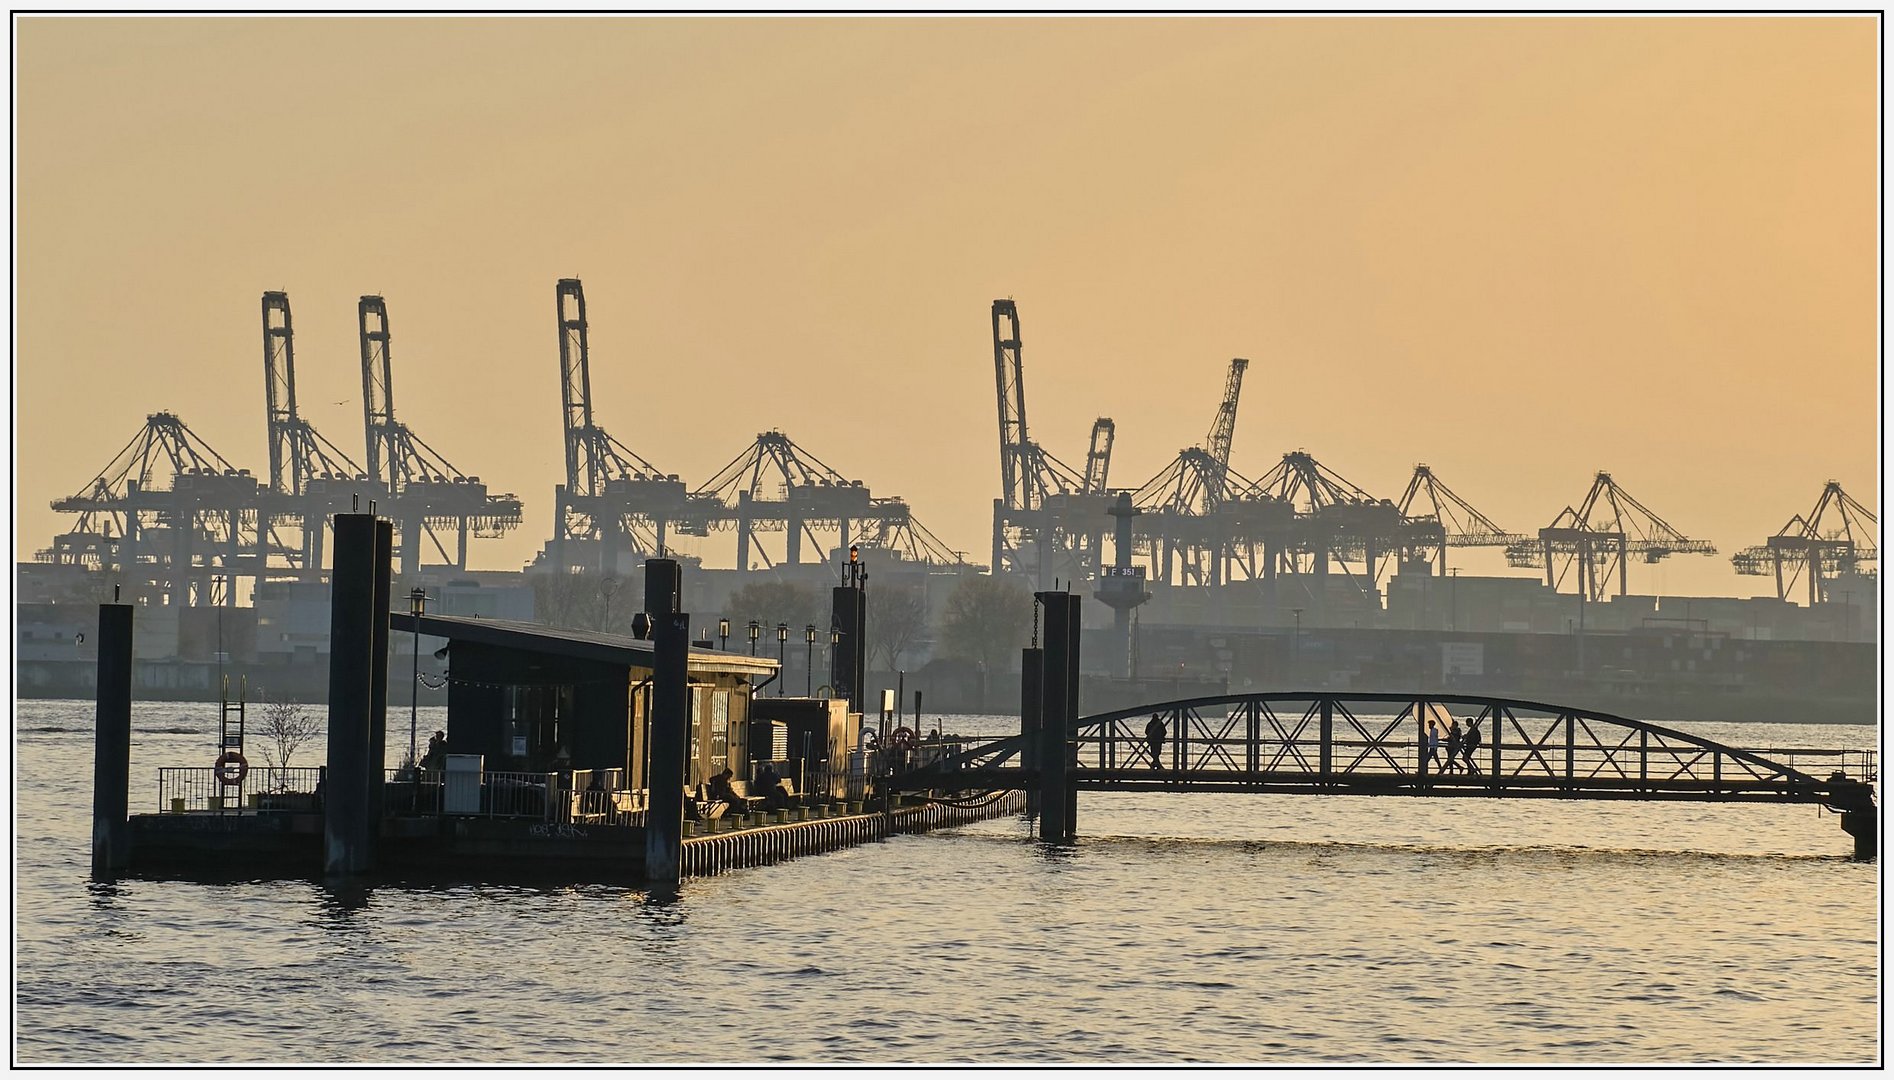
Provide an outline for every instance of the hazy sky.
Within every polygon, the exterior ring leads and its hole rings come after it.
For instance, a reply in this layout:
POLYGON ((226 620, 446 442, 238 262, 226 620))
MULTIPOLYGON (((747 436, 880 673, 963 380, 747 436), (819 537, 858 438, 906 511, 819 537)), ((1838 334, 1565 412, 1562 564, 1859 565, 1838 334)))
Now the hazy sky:
POLYGON ((1206 433, 1230 356, 1251 358, 1231 464, 1252 477, 1298 446, 1371 492, 1397 498, 1417 460, 1507 528, 1529 533, 1583 495, 1597 469, 1722 555, 1632 568, 1632 591, 1756 594, 1769 580, 1735 577, 1726 558, 1810 507, 1827 478, 1877 504, 1877 22, 1856 18, 591 19, 20 18, 16 24, 16 556, 26 558, 71 523, 46 504, 83 486, 155 410, 172 410, 232 462, 267 475, 258 295, 290 292, 304 414, 334 443, 363 458, 355 300, 379 291, 390 307, 397 415, 463 470, 526 500, 526 524, 503 540, 475 543, 478 566, 517 569, 546 540, 562 465, 554 281, 578 275, 587 288, 598 421, 639 453, 696 485, 771 427, 881 494, 903 494, 933 531, 984 563, 998 472, 988 307, 996 296, 1020 303, 1031 433, 1058 457, 1079 461, 1094 416, 1117 420, 1113 486, 1138 484, 1206 433))

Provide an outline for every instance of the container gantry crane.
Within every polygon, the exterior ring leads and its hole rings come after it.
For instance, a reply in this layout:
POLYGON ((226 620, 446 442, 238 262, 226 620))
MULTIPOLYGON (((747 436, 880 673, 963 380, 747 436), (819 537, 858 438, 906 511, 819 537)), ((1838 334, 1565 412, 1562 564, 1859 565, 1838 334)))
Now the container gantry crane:
MULTIPOLYGON (((992 563, 994 573, 1018 573, 1030 576, 1043 588, 1055 577, 1078 578, 1095 565, 1097 538, 1106 527, 1106 496, 1090 491, 1089 478, 1092 462, 1088 455, 1087 475, 1081 475, 1038 445, 1029 435, 1024 390, 1021 334, 1017 305, 1011 298, 992 301, 991 324, 998 407, 1002 493, 994 504, 992 563)), ((1100 429, 1094 424, 1094 446, 1100 429)))
POLYGON ((760 532, 785 532, 785 545, 780 557, 783 565, 803 564, 803 541, 820 550, 824 539, 818 530, 836 532, 839 538, 834 550, 845 550, 854 542, 863 547, 889 550, 915 561, 952 565, 963 561, 917 521, 904 499, 874 497, 862 481, 849 479, 802 448, 780 430, 760 433, 754 442, 691 494, 702 524, 718 529, 734 526, 737 534, 736 567, 747 572, 753 555, 765 568, 776 564, 757 537, 760 532))
POLYGON ((171 412, 148 415, 144 426, 99 474, 73 495, 52 502, 53 510, 80 515, 72 530, 55 537, 50 547, 37 553, 37 561, 82 567, 101 573, 123 588, 126 602, 181 607, 194 604, 235 605, 242 577, 254 581, 264 573, 270 556, 290 553, 267 529, 260 540, 257 531, 267 493, 248 470, 235 468, 171 412))
MULTIPOLYGON (((1230 493, 1232 474, 1229 463, 1242 384, 1249 360, 1237 357, 1229 362, 1224 393, 1203 444, 1183 449, 1172 462, 1133 493, 1132 502, 1143 513, 1140 525, 1162 581, 1171 581, 1173 560, 1181 562, 1185 584, 1221 584, 1228 580, 1231 545, 1222 511, 1230 493)), ((1238 488, 1249 486, 1250 481, 1236 475, 1238 488)))
POLYGON ((397 522, 401 574, 411 577, 421 569, 424 534, 444 562, 464 571, 467 567, 469 535, 498 536, 521 523, 521 502, 514 494, 489 494, 479 477, 465 475, 396 418, 392 385, 392 339, 385 300, 377 294, 360 297, 358 313, 368 474, 389 492, 392 501, 387 514, 397 522), (439 534, 454 529, 457 549, 451 555, 439 534))
POLYGON ((1243 541, 1232 548, 1248 577, 1270 579, 1282 574, 1308 574, 1314 578, 1310 596, 1317 604, 1326 603, 1328 575, 1335 569, 1365 597, 1374 591, 1375 568, 1382 553, 1399 548, 1405 522, 1400 510, 1389 500, 1377 498, 1326 467, 1303 449, 1284 454, 1278 464, 1242 492, 1230 509, 1251 519, 1237 522, 1236 531, 1243 541), (1264 548, 1259 576, 1254 546, 1259 540, 1264 548))
POLYGON ((1507 547, 1524 543, 1528 538, 1521 534, 1507 532, 1437 479, 1425 463, 1416 465, 1412 477, 1397 506, 1403 520, 1399 556, 1400 567, 1404 572, 1410 568, 1444 575, 1447 571, 1446 548, 1451 547, 1507 547))
POLYGON ((1580 596, 1593 602, 1602 601, 1610 584, 1615 580, 1619 596, 1628 595, 1627 570, 1629 556, 1635 554, 1650 564, 1674 554, 1714 555, 1717 551, 1711 542, 1689 539, 1618 486, 1608 472, 1601 471, 1577 509, 1567 505, 1548 527, 1539 530, 1537 541, 1529 540, 1507 547, 1508 564, 1518 567, 1544 567, 1547 585, 1556 590, 1570 572, 1576 571, 1575 585, 1580 596))
POLYGON ((1804 582, 1809 607, 1827 600, 1828 581, 1840 574, 1873 573, 1878 559, 1877 516, 1844 492, 1840 484, 1830 479, 1808 515, 1797 514, 1763 544, 1742 549, 1731 558, 1737 573, 1747 575, 1774 574, 1778 600, 1788 601, 1800 578, 1804 582))
POLYGON ((591 392, 588 323, 582 282, 577 279, 560 279, 556 288, 561 378, 565 479, 556 489, 554 533, 550 550, 560 572, 586 566, 611 574, 623 573, 645 557, 666 553, 670 524, 681 523, 684 531, 698 532, 685 484, 674 474, 667 474, 611 436, 595 419, 591 392), (574 548, 589 548, 590 555, 581 561, 574 548))
POLYGON ((270 471, 269 504, 263 529, 270 532, 279 521, 300 531, 301 542, 290 562, 308 580, 320 579, 323 556, 323 539, 330 514, 387 498, 388 489, 366 473, 300 415, 297 404, 293 324, 289 299, 285 291, 264 292, 261 305, 270 471))

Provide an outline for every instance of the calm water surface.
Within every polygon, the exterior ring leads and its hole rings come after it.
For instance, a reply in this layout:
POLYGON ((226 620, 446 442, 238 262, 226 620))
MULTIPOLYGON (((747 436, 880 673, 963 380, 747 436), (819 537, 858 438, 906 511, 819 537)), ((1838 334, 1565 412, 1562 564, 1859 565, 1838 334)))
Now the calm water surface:
MULTIPOLYGON (((90 702, 16 702, 15 1052, 19 1062, 608 1062, 851 1061, 1878 1062, 1878 866, 1853 863, 1837 818, 1814 809, 1241 795, 1083 794, 1076 848, 1042 847, 1012 818, 688 883, 672 898, 601 886, 329 889, 313 881, 89 885, 90 702)), ((133 812, 155 810, 157 765, 207 764, 214 755, 215 706, 140 702, 134 714, 133 812)), ((1692 731, 1746 746, 1874 746, 1873 728, 1692 724, 1692 731)), ((944 726, 967 733, 1006 731, 1009 719, 951 717, 944 726)), ((391 744, 407 747, 406 716, 390 715, 391 744)), ((296 764, 321 764, 320 741, 299 752, 296 764)), ((443 711, 422 710, 423 742, 443 711)))

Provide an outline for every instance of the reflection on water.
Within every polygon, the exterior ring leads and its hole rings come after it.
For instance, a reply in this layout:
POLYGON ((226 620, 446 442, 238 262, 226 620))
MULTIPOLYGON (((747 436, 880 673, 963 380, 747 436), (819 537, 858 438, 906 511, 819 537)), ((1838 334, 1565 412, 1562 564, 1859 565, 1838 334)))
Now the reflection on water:
MULTIPOLYGON (((17 709, 17 1053, 22 1062, 1085 1061, 1675 1061, 1862 1062, 1877 1056, 1876 866, 1855 864, 1834 816, 1800 808, 1090 792, 1080 796, 1077 845, 1038 845, 1025 821, 1008 819, 685 883, 670 893, 601 885, 410 885, 341 888, 310 881, 88 883, 90 704, 24 701, 17 709)), ((215 707, 140 706, 134 743, 133 810, 155 797, 154 768, 212 757, 215 707)), ((1872 729, 1696 725, 1704 735, 1752 745, 1872 745, 1872 729)), ((1005 731, 1008 719, 948 718, 964 734, 1005 731)))

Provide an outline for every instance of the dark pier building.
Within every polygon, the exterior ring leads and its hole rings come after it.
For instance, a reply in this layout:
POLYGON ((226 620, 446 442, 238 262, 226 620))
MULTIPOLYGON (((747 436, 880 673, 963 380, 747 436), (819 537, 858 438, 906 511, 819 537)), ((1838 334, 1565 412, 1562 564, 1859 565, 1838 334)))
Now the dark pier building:
MULTIPOLYGON (((652 641, 506 621, 397 613, 390 617, 396 633, 419 633, 449 640, 447 754, 482 756, 487 771, 538 773, 567 769, 581 771, 620 770, 622 789, 644 790, 654 651, 652 641)), ((715 650, 692 649, 689 658, 691 741, 689 785, 693 786, 727 767, 746 773, 752 686, 769 681, 778 669, 775 660, 715 650)))

